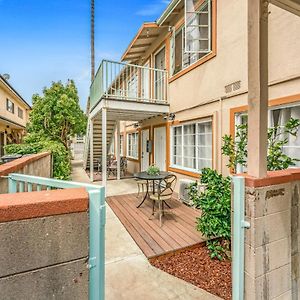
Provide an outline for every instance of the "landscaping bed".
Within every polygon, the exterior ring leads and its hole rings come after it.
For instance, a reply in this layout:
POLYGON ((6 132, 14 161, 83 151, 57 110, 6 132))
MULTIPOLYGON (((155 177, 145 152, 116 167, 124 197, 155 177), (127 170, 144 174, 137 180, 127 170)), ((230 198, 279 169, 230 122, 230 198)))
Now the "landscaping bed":
POLYGON ((212 260, 209 255, 209 252, 204 242, 203 243, 187 249, 172 253, 150 259, 150 263, 154 266, 172 275, 182 279, 190 283, 215 295, 227 300, 231 299, 231 261, 227 260, 220 261, 218 260, 212 260))

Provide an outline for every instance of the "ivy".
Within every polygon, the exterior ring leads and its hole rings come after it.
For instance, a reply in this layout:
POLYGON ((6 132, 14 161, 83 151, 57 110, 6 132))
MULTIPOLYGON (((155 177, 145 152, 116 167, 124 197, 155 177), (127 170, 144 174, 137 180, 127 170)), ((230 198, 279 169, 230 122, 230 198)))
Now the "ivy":
POLYGON ((231 181, 229 177, 224 177, 216 172, 216 171, 209 168, 202 169, 201 184, 206 184, 206 188, 204 192, 198 192, 198 184, 196 183, 191 184, 189 190, 189 195, 197 208, 201 209, 202 213, 200 217, 197 218, 197 230, 199 231, 208 239, 207 244, 208 250, 209 248, 211 258, 217 258, 221 260, 229 256, 229 252, 231 235, 231 181))

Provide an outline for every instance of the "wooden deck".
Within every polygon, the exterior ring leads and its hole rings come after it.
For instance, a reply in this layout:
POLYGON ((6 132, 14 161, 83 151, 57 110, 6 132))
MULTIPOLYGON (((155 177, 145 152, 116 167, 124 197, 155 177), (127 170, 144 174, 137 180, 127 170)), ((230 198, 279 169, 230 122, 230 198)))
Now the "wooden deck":
POLYGON ((146 200, 144 204, 139 208, 135 207, 142 201, 136 198, 135 194, 108 197, 107 202, 117 216, 125 227, 136 243, 141 249, 148 259, 157 256, 194 245, 204 241, 204 239, 199 232, 197 232, 195 228, 196 224, 196 217, 199 216, 199 211, 186 206, 175 199, 169 203, 172 208, 173 214, 168 214, 163 217, 163 223, 162 227, 159 226, 159 222, 157 216, 150 219, 152 209, 150 200, 146 200))

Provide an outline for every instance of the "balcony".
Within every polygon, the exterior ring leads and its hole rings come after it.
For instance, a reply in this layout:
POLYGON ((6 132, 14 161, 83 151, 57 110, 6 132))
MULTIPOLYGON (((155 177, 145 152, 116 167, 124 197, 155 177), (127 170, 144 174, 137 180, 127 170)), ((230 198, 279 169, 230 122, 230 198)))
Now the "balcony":
POLYGON ((107 99, 134 102, 150 103, 155 104, 167 104, 167 71, 153 68, 118 62, 103 60, 97 72, 90 89, 90 110, 91 112, 102 99, 107 99))

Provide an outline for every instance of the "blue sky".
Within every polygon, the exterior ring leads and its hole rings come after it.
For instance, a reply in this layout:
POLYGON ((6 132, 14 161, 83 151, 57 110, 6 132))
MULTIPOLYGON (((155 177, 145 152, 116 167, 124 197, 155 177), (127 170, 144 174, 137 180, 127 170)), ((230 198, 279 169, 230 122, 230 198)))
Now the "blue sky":
MULTIPOLYGON (((7 73, 11 76, 10 82, 30 104, 32 94, 42 92, 43 87, 50 85, 52 81, 74 79, 78 87, 81 105, 85 107, 90 81, 90 46, 89 42, 90 34, 90 0, 0 0, 0 34, 1 38, 0 57, 0 74, 7 73)), ((96 31, 95 35, 96 61, 97 67, 103 58, 118 60, 141 25, 145 21, 155 21, 168 4, 169 0, 133 0, 129 1, 119 0, 114 1, 104 0, 96 0, 96 31)))

